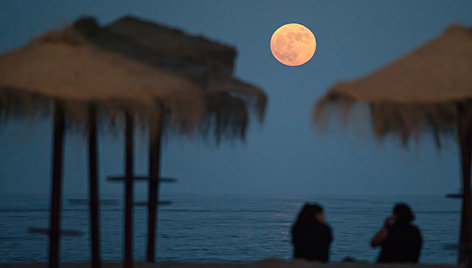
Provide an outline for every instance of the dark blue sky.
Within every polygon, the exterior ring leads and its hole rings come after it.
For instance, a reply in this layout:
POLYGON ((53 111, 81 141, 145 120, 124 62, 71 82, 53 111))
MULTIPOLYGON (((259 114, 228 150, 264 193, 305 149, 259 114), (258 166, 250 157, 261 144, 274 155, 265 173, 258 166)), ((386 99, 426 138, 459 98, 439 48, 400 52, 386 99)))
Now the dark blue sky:
MULTIPOLYGON (((218 147, 204 143, 198 139, 172 138, 167 140, 162 153, 162 175, 180 178, 179 184, 163 186, 164 192, 199 193, 370 194, 441 194, 459 189, 459 169, 458 154, 455 142, 450 139, 439 154, 429 137, 408 149, 402 148, 396 139, 388 139, 381 143, 374 140, 367 123, 355 131, 346 132, 334 127, 321 134, 314 129, 310 117, 314 102, 337 80, 357 77, 368 73, 440 34, 450 23, 460 23, 472 26, 472 2, 463 0, 450 1, 436 0, 395 0, 267 1, 187 1, 111 0, 107 1, 87 0, 1 0, 0 5, 0 52, 19 47, 32 37, 48 29, 62 27, 84 14, 96 16, 101 23, 108 23, 128 13, 179 28, 236 46, 239 52, 236 69, 237 76, 263 87, 269 96, 269 104, 264 125, 252 124, 246 142, 228 143, 218 147), (298 22, 310 28, 317 38, 317 50, 311 61, 300 67, 287 67, 277 62, 270 53, 269 44, 271 35, 279 26, 292 22, 298 22)), ((51 121, 13 122, 0 126, 0 192, 18 192, 45 193, 49 191, 51 147, 51 121)), ((67 134, 64 189, 67 194, 86 193, 86 141, 77 135, 67 134)), ((121 186, 108 184, 104 180, 105 175, 123 173, 123 138, 100 135, 101 192, 121 192, 121 186)), ((137 173, 145 173, 147 165, 145 135, 140 133, 137 138, 137 173)))

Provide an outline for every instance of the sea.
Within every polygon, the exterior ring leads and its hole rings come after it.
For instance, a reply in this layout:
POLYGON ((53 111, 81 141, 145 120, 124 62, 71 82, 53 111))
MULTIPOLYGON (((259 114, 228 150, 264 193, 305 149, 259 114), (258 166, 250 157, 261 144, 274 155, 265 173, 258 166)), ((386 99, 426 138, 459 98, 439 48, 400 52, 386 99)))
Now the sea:
MULTIPOLYGON (((406 202, 411 205, 416 215, 415 223, 422 231, 424 242, 420 259, 420 263, 457 263, 457 250, 453 248, 457 243, 459 236, 460 214, 460 199, 448 199, 443 196, 363 196, 279 195, 234 195, 212 194, 164 194, 161 199, 173 203, 158 208, 157 261, 190 262, 210 262, 214 263, 233 262, 250 262, 267 258, 291 259, 292 253, 290 229, 301 206, 306 202, 316 202, 324 206, 326 221, 334 231, 334 240, 331 246, 331 261, 340 261, 347 257, 370 262, 374 262, 380 250, 370 248, 369 243, 370 239, 383 223, 383 219, 391 214, 392 206, 397 202, 406 202)), ((49 223, 49 197, 44 195, 2 194, 0 198, 0 263, 16 263, 47 262, 48 240, 46 235, 27 232, 29 227, 47 228, 49 223)), ((61 262, 80 262, 90 260, 88 210, 86 205, 70 203, 68 198, 83 198, 87 196, 64 196, 62 204, 62 228, 83 232, 81 236, 65 236, 61 238, 60 258, 61 262)), ((121 261, 123 254, 123 195, 102 195, 103 198, 120 200, 118 204, 103 204, 100 210, 101 242, 101 256, 104 261, 121 261)), ((147 219, 145 207, 134 207, 134 260, 141 261, 145 260, 147 219)), ((134 197, 139 201, 146 199, 145 194, 134 197)))

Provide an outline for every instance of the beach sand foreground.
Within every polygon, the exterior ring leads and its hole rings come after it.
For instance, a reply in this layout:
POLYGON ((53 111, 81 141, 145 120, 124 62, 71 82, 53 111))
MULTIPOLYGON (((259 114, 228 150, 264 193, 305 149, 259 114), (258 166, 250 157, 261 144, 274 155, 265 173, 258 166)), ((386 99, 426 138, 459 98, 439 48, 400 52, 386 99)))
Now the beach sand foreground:
MULTIPOLYGON (((344 262, 325 263, 309 262, 298 260, 290 260, 290 261, 278 259, 264 259, 264 260, 248 263, 189 263, 169 262, 153 264, 141 262, 135 263, 134 267, 139 268, 175 268, 179 267, 188 268, 201 268, 206 267, 213 268, 228 267, 241 268, 245 267, 260 268, 283 268, 287 267, 304 268, 312 267, 327 268, 371 268, 375 267, 390 268, 421 267, 422 268, 450 268, 463 267, 459 265, 443 264, 384 264, 366 263, 344 262)), ((0 264, 0 268, 38 268, 47 267, 47 263, 33 263, 29 264, 23 263, 17 264, 0 264)), ((82 268, 89 267, 89 263, 65 263, 60 266, 66 268, 82 268)), ((122 263, 115 263, 107 262, 102 265, 103 268, 115 268, 122 267, 122 263)))

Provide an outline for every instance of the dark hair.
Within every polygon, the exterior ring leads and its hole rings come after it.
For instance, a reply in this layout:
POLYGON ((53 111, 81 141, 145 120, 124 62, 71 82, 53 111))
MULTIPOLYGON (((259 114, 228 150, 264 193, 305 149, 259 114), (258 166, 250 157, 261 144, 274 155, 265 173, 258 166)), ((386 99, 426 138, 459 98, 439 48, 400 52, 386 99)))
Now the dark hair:
POLYGON ((323 209, 320 205, 316 204, 305 203, 298 215, 295 224, 296 226, 303 225, 308 225, 312 223, 316 220, 314 216, 319 213, 323 213, 323 209))
POLYGON ((398 203, 394 206, 393 211, 393 213, 397 215, 398 219, 398 220, 403 221, 410 222, 414 220, 416 218, 415 217, 409 205, 405 203, 398 203))

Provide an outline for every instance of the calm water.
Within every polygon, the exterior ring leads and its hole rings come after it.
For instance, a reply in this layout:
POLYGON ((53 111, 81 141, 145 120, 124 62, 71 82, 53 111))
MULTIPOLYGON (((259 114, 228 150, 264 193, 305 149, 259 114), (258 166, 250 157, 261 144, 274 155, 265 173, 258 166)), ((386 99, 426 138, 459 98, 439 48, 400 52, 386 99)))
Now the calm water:
MULTIPOLYGON (((334 241, 331 248, 331 260, 338 261, 348 256, 368 261, 374 261, 379 250, 371 249, 368 244, 370 238, 382 223, 395 201, 405 201, 411 204, 416 213, 417 218, 416 223, 422 230, 425 241, 421 257, 422 263, 456 263, 456 252, 443 249, 446 244, 456 243, 458 237, 460 201, 447 199, 441 196, 390 196, 386 197, 374 196, 236 196, 210 195, 167 195, 162 199, 174 201, 171 206, 161 207, 159 212, 158 233, 158 259, 164 261, 219 262, 247 262, 269 257, 290 258, 291 250, 289 229, 299 208, 304 201, 316 201, 325 206, 327 220, 334 230, 334 241)), ((43 262, 47 260, 47 236, 27 233, 27 226, 48 227, 48 197, 2 195, 0 199, 0 262, 43 262)), ((63 204, 63 228, 84 231, 83 237, 62 237, 61 260, 65 262, 82 261, 89 259, 88 238, 88 212, 85 206, 71 205, 65 200, 63 204)), ((102 254, 104 260, 120 260, 122 251, 122 206, 102 206, 101 215, 102 254)), ((146 216, 145 208, 135 208, 135 258, 143 261, 145 254, 146 216)), ((135 199, 145 199, 144 195, 135 199)))

